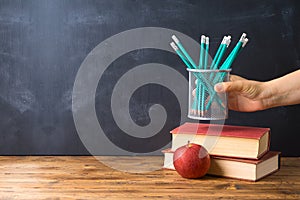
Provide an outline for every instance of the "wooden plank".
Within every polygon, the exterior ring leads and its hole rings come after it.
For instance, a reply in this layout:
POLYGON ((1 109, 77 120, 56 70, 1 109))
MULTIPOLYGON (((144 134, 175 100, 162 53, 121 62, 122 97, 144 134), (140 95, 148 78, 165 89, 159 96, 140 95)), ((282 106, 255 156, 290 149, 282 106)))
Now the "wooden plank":
MULTIPOLYGON (((101 163, 95 158, 91 156, 0 156, 0 199, 99 199, 188 199, 195 199, 204 198, 208 199, 221 198, 254 199, 300 199, 300 158, 282 158, 281 170, 257 182, 250 182, 210 176, 195 180, 183 179, 174 171, 166 170, 158 170, 145 173, 127 173, 109 168, 101 163)), ((117 159, 124 163, 124 168, 129 167, 127 162, 140 163, 139 167, 147 169, 149 164, 156 166, 162 166, 162 157, 152 156, 147 158, 117 157, 101 157, 100 160, 113 161, 117 159)))

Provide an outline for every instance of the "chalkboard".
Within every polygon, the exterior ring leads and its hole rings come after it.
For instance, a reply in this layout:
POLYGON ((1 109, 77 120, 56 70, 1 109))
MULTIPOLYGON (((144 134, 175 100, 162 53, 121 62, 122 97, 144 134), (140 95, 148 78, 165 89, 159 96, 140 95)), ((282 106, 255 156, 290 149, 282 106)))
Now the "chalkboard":
MULTIPOLYGON (((0 155, 88 155, 89 152, 79 136, 73 117, 74 107, 72 103, 74 83, 81 65, 92 50, 103 41, 119 33, 141 27, 160 27, 180 32, 197 41, 202 33, 210 36, 212 56, 216 50, 220 41, 224 35, 229 34, 233 37, 232 45, 236 43, 242 32, 247 32, 250 41, 233 65, 232 73, 251 79, 262 81, 270 80, 299 69, 300 63, 300 1, 263 0, 229 1, 216 0, 212 1, 184 0, 87 0, 0 0, 0 155)), ((168 143, 172 136, 167 132, 181 123, 180 103, 170 89, 155 83, 143 85, 134 92, 129 103, 130 116, 136 124, 141 127, 151 123, 149 109, 158 104, 165 108, 167 119, 160 132, 149 140, 136 140, 123 133, 114 120, 111 110, 111 98, 113 89, 120 78, 129 71, 140 65, 151 63, 160 63, 169 66, 187 79, 186 70, 178 57, 171 52, 155 49, 138 49, 119 56, 104 72, 98 83, 95 98, 95 109, 99 123, 109 140, 121 148, 134 153, 150 153, 168 143)), ((281 151, 284 156, 300 156, 299 140, 300 120, 300 105, 282 107, 251 113, 230 112, 226 124, 271 127, 271 150, 281 151)), ((100 140, 94 144, 103 145, 100 140)))

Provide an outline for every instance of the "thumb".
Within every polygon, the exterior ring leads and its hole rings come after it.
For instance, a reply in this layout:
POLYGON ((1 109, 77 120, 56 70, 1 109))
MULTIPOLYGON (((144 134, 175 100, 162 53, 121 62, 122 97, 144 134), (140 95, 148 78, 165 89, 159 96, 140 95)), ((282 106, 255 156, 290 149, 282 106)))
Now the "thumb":
POLYGON ((242 92, 246 90, 245 85, 241 82, 243 81, 236 81, 232 82, 226 82, 218 83, 214 86, 214 90, 219 93, 226 92, 242 92))

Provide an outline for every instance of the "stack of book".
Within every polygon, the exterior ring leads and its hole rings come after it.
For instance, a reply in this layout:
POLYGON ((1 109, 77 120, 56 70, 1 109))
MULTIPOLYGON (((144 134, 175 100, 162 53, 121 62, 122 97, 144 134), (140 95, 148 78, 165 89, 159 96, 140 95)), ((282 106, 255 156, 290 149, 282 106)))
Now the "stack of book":
POLYGON ((278 170, 280 166, 280 152, 269 151, 270 139, 270 128, 261 128, 241 126, 222 125, 191 123, 186 123, 171 131, 172 137, 172 148, 164 150, 164 168, 167 169, 175 170, 173 163, 173 155, 176 149, 190 142, 202 145, 208 150, 211 158, 211 165, 208 174, 213 175, 240 179, 256 181, 278 170))

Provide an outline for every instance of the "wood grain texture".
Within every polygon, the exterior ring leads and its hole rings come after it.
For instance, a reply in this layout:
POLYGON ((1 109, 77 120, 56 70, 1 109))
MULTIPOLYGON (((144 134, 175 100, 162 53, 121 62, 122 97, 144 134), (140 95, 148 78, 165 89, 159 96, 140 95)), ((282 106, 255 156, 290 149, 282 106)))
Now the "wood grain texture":
MULTIPOLYGON (((35 199, 269 199, 300 199, 300 158, 282 158, 281 167, 280 171, 257 182, 251 182, 208 176, 201 179, 191 180, 181 178, 175 171, 165 170, 158 170, 146 173, 127 173, 118 171, 105 166, 92 156, 2 156, 0 159, 0 199, 26 199, 30 200, 35 199)), ((153 165, 162 166, 163 162, 163 158, 159 156, 149 156, 149 161, 153 165)), ((112 161, 121 158, 112 157, 104 157, 104 159, 112 161)), ((142 159, 144 163, 139 163, 139 167, 147 167, 147 162, 142 159)), ((122 157, 124 160, 124 167, 130 159, 122 157)), ((134 159, 135 163, 139 159, 134 159)))

